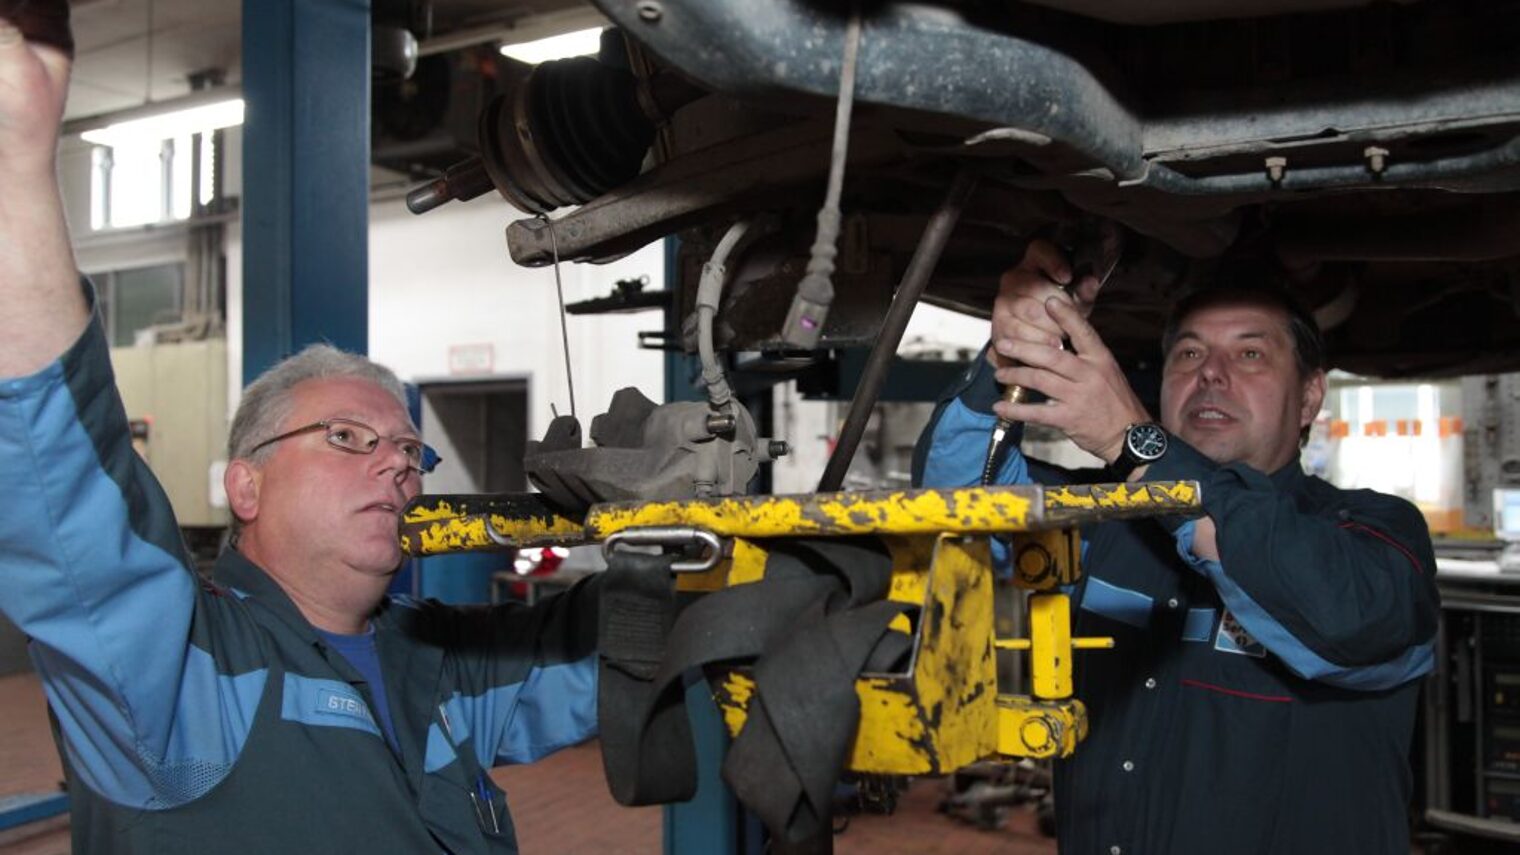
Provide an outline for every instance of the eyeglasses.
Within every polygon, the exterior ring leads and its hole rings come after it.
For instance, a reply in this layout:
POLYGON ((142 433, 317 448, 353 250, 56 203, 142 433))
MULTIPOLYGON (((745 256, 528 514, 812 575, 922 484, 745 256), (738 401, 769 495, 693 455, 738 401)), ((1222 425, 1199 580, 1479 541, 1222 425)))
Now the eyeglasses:
MULTIPOLYGON (((325 439, 330 446, 342 451, 358 455, 368 455, 375 452, 382 437, 375 429, 360 422, 343 418, 331 418, 297 428, 257 444, 249 452, 250 456, 263 448, 280 441, 300 435, 321 430, 325 431, 325 439)), ((403 435, 385 438, 399 448, 408 461, 408 468, 422 474, 430 473, 443 460, 436 452, 416 437, 403 435)))

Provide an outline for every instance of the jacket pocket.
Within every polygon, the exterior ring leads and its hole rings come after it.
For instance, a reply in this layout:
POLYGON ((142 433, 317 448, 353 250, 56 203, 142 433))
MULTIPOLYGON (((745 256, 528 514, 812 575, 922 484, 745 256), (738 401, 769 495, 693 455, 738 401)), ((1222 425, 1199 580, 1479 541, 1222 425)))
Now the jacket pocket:
POLYGON ((420 804, 424 820, 432 832, 452 851, 461 853, 516 852, 515 828, 506 804, 505 794, 484 772, 473 782, 467 780, 467 773, 457 763, 423 776, 420 804))

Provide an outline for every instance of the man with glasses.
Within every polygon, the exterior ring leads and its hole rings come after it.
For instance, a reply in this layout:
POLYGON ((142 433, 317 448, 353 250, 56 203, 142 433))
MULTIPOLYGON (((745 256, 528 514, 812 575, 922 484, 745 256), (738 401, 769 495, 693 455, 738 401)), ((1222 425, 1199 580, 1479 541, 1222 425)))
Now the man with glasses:
POLYGON ((418 437, 395 374, 359 356, 316 345, 272 368, 246 389, 231 428, 225 487, 235 522, 235 545, 219 557, 211 580, 196 578, 164 492, 133 449, 90 288, 75 271, 54 170, 57 135, 70 71, 66 2, 0 0, 0 393, 0 475, 8 506, 0 518, 0 609, 31 637, 30 654, 44 682, 69 783, 75 851, 124 853, 383 852, 514 852, 517 847, 504 795, 486 773, 497 764, 529 761, 594 734, 596 719, 595 639, 600 586, 594 578, 535 607, 456 608, 385 595, 400 560, 397 519, 436 459, 418 437))

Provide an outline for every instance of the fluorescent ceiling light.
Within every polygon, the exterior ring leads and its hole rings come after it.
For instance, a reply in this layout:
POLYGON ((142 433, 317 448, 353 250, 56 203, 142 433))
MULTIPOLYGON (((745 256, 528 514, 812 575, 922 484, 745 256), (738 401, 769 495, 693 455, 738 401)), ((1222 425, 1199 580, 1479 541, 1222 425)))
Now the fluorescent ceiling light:
POLYGON ((503 45, 500 49, 501 54, 529 64, 536 64, 551 60, 598 53, 600 46, 601 28, 590 28, 527 42, 503 45))
POLYGON ((231 98, 164 113, 118 122, 99 129, 84 131, 80 138, 97 145, 113 146, 175 138, 241 125, 244 119, 244 101, 240 98, 231 98))

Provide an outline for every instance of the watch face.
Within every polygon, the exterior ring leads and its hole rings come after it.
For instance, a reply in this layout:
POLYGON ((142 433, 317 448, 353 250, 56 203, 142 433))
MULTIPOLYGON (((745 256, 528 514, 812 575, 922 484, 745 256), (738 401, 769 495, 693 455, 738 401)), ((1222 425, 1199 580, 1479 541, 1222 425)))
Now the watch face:
POLYGON ((1126 435, 1126 444, 1135 458, 1147 462, 1159 459, 1167 451, 1168 437, 1164 430, 1158 424, 1146 423, 1133 426, 1126 435))

